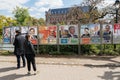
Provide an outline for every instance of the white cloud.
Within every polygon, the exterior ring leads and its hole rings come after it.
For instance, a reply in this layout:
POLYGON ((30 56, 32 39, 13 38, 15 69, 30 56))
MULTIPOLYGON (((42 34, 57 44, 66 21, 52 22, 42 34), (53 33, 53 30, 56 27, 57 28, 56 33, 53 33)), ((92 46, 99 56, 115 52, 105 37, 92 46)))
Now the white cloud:
POLYGON ((29 1, 30 0, 0 0, 0 10, 5 10, 9 11, 13 10, 16 6, 21 6, 29 1))
POLYGON ((57 7, 55 8, 63 6, 63 1, 61 0, 39 0, 39 1, 35 3, 35 6, 39 7, 43 7, 43 6, 47 8, 50 7, 48 8, 52 8, 57 7))

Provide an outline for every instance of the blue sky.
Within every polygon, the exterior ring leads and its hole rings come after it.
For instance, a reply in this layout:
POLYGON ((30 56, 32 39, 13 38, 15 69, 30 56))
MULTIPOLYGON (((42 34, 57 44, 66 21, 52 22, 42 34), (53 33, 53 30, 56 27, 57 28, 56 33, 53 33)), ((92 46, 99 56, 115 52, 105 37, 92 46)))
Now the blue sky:
MULTIPOLYGON (((27 8, 29 9, 29 12, 31 16, 38 18, 45 18, 45 11, 48 11, 50 9, 61 8, 66 7, 70 7, 74 5, 78 5, 83 1, 85 0, 0 0, 0 15, 4 15, 9 17, 13 17, 12 11, 13 11, 16 6, 27 8)), ((112 1, 116 1, 114 0, 105 0, 108 1, 110 3, 112 1)))

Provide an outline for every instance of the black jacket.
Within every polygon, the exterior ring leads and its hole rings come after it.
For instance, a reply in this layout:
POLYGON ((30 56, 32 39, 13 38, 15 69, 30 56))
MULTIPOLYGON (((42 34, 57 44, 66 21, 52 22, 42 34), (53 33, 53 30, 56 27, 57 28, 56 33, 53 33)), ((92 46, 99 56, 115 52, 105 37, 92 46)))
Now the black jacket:
POLYGON ((15 36, 15 39, 13 44, 15 48, 14 49, 14 53, 15 55, 19 55, 24 54, 24 47, 25 37, 23 35, 19 34, 15 36))
POLYGON ((35 50, 31 42, 27 40, 25 40, 24 47, 25 51, 25 55, 27 55, 30 54, 28 55, 33 54, 35 57, 35 50))

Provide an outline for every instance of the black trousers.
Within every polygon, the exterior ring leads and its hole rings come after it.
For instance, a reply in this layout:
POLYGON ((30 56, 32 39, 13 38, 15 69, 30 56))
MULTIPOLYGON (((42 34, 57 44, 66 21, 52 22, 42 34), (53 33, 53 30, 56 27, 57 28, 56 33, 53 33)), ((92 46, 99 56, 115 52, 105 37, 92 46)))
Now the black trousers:
POLYGON ((28 71, 31 71, 31 63, 33 67, 34 72, 35 70, 36 72, 36 65, 35 60, 35 56, 31 54, 26 54, 27 64, 28 71))
POLYGON ((17 68, 20 68, 20 63, 21 59, 20 61, 21 57, 23 62, 23 67, 25 67, 26 63, 25 62, 25 58, 24 54, 20 54, 22 55, 16 55, 17 59, 17 68))

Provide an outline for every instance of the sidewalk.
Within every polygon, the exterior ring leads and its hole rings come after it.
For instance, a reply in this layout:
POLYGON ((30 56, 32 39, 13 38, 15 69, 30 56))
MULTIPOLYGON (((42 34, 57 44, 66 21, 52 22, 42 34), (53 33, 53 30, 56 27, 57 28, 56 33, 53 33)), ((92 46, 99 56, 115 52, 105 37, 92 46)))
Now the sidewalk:
POLYGON ((120 80, 120 57, 98 57, 92 56, 94 57, 72 56, 44 56, 36 57, 37 67, 37 71, 39 71, 40 72, 36 75, 33 75, 33 69, 31 73, 31 75, 27 75, 27 67, 23 68, 21 67, 20 69, 16 69, 16 57, 14 56, 0 56, 0 80, 120 80))
MULTIPOLYGON (((74 65, 79 66, 88 65, 92 65, 90 66, 94 65, 109 66, 120 66, 120 56, 116 57, 112 56, 114 57, 102 57, 104 56, 100 57, 101 56, 97 57, 99 56, 95 57, 97 56, 90 57, 78 56, 80 57, 76 56, 39 56, 41 57, 36 57, 36 63, 39 64, 45 64, 60 65, 74 65)), ((14 56, 0 56, 0 62, 9 62, 16 63, 16 57, 14 56)))

